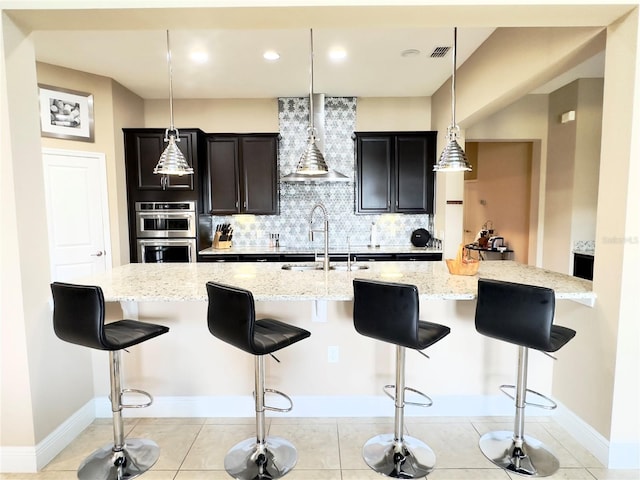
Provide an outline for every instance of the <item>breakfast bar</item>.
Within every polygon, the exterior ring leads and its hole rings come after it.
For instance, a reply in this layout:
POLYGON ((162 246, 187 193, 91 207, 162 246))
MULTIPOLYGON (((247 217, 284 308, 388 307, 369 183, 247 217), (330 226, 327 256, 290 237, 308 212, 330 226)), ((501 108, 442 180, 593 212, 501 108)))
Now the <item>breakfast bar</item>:
MULTIPOLYGON (((488 278, 553 288, 556 295, 556 323, 562 324, 565 318, 579 318, 582 310, 594 305, 595 297, 589 281, 509 261, 481 263, 475 276, 455 276, 448 273, 445 262, 356 262, 354 270, 285 270, 280 262, 234 263, 127 264, 113 269, 104 275, 83 279, 81 283, 101 286, 108 306, 108 320, 126 317, 167 325, 171 330, 168 334, 125 356, 127 377, 124 384, 150 391, 156 398, 154 405, 137 413, 146 416, 246 416, 251 410, 251 375, 237 375, 237 371, 253 371, 250 358, 210 335, 206 322, 207 295, 205 285, 208 280, 251 290, 256 302, 256 317, 269 316, 309 330, 312 336, 304 342, 286 349, 277 356, 280 363, 267 359, 267 385, 286 392, 294 398, 294 416, 387 416, 389 411, 382 388, 394 376, 394 348, 355 333, 352 317, 353 278, 373 279, 416 285, 419 291, 420 319, 446 324, 452 332, 445 340, 429 349, 430 361, 419 355, 408 354, 406 368, 407 385, 423 390, 435 400, 430 409, 410 409, 408 415, 464 415, 511 414, 511 402, 498 394, 497 385, 512 382, 514 374, 514 348, 478 334, 473 327, 478 278, 488 278)), ((530 360, 530 382, 537 390, 552 393, 554 361, 543 355, 534 354, 530 360)), ((104 416, 110 415, 106 398, 109 385, 100 351, 93 356, 96 394, 104 397, 104 416)), ((559 361, 571 356, 571 347, 558 354, 559 361)))

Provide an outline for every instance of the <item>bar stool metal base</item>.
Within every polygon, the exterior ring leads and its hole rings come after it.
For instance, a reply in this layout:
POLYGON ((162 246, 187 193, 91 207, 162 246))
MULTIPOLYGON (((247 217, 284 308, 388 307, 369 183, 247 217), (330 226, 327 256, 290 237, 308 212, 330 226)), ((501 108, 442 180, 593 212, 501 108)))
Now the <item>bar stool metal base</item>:
POLYGON ((512 431, 496 431, 487 433, 480 438, 479 446, 483 454, 497 466, 520 475, 530 477, 544 477, 552 475, 559 469, 559 460, 539 441, 525 434, 522 448, 516 448, 512 431))
POLYGON ((160 447, 154 442, 147 439, 127 439, 123 449, 119 451, 113 451, 114 444, 108 444, 94 452, 82 462, 78 470, 78 480, 121 480, 132 479, 144 473, 152 467, 158 459, 160 454, 160 447))
POLYGON ((255 438, 249 438, 237 444, 229 450, 224 459, 224 466, 227 473, 237 480, 270 480, 280 478, 292 470, 297 461, 297 452, 294 446, 287 440, 279 437, 266 437, 264 445, 258 444, 255 438))
POLYGON ((367 465, 376 472, 391 478, 423 478, 435 468, 435 454, 430 447, 420 440, 409 436, 404 436, 400 442, 396 441, 394 434, 382 434, 369 439, 363 447, 363 458, 367 465))

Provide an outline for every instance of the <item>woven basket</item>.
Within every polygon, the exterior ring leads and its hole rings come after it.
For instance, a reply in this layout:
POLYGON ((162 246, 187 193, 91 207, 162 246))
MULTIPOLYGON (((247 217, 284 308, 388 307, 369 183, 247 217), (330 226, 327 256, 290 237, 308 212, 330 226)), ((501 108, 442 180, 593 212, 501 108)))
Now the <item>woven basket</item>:
POLYGON ((479 266, 479 261, 468 257, 465 258, 464 251, 464 245, 460 244, 457 254, 456 259, 446 259, 446 264, 450 274, 455 275, 465 275, 469 276, 474 275, 477 273, 479 266))

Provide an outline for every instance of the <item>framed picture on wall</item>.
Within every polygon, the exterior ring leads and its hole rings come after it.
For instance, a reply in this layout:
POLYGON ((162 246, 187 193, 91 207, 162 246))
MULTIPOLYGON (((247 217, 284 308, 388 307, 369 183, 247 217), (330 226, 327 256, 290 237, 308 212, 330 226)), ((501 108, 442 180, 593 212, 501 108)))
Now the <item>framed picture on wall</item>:
POLYGON ((88 93, 39 84, 40 117, 41 121, 41 136, 89 142, 94 142, 94 128, 93 95, 88 93))

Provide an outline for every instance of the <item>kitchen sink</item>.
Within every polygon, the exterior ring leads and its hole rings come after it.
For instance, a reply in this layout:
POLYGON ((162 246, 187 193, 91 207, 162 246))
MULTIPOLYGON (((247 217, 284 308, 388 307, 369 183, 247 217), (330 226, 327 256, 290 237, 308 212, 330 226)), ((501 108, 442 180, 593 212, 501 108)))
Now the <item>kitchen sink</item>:
MULTIPOLYGON (((349 266, 346 264, 335 264, 330 266, 330 269, 340 271, 349 271, 349 266)), ((354 271, 368 269, 369 267, 368 265, 358 264, 351 264, 350 269, 350 271, 354 271)))
POLYGON ((320 270, 324 269, 321 263, 312 263, 310 264, 285 264, 280 267, 284 270, 299 271, 320 270))

